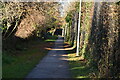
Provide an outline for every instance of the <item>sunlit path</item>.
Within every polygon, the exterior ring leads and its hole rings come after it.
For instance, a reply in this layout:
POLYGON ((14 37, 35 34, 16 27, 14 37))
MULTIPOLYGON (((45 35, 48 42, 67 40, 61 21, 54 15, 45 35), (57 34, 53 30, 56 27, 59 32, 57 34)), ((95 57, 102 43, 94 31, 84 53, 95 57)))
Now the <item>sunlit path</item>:
POLYGON ((24 79, 22 78, 28 79, 41 78, 39 79, 46 78, 57 78, 55 79, 62 78, 92 78, 111 78, 120 78, 120 22, 120 0, 26 0, 28 1, 22 0, 2 0, 0 3, 0 18, 1 18, 0 22, 1 44, 0 48, 1 54, 1 69, 1 74, 0 78, 7 79, 17 78, 24 79))
POLYGON ((43 60, 38 63, 40 64, 36 65, 36 66, 27 77, 28 78, 70 78, 69 68, 67 60, 67 55, 66 53, 62 46, 63 46, 63 42, 64 42, 62 37, 59 37, 58 40, 56 40, 54 48, 56 48, 56 49, 56 50, 53 50, 49 51, 47 56, 43 58, 43 60), (61 51, 57 50, 57 49, 63 49, 64 50, 59 50, 61 51), (62 47, 59 47, 60 46, 62 47))

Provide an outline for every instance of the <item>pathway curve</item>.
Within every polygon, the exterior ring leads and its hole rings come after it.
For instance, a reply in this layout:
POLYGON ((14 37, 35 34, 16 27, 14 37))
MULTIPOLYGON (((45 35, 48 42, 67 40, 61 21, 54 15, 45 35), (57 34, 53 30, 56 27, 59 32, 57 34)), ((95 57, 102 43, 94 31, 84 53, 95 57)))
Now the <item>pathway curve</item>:
POLYGON ((62 37, 58 37, 58 38, 55 43, 54 47, 52 49, 54 50, 50 50, 46 56, 40 61, 38 65, 36 65, 36 67, 31 71, 26 78, 70 78, 69 65, 68 67, 67 56, 65 49, 64 51, 63 44, 64 42, 62 37))

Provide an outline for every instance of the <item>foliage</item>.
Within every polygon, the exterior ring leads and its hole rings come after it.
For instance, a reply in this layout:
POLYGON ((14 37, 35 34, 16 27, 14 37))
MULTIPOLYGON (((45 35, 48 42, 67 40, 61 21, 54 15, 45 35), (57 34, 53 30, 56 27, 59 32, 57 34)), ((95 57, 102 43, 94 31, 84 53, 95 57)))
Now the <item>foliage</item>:
POLYGON ((65 19, 67 23, 71 22, 72 20, 72 14, 70 13, 68 13, 65 19))
POLYGON ((78 8, 78 4, 80 3, 75 2, 77 3, 72 3, 71 5, 72 7, 69 11, 68 9, 69 13, 68 11, 65 19, 66 21, 66 23, 65 28, 66 26, 65 31, 65 41, 67 41, 72 45, 76 46, 77 34, 77 27, 78 23, 77 25, 78 19, 78 10, 77 12, 78 8))
POLYGON ((54 28, 58 26, 60 21, 59 16, 59 9, 58 9, 60 4, 56 2, 39 2, 41 3, 33 2, 28 3, 26 2, 1 2, 2 6, 0 9, 2 12, 2 17, 0 25, 0 29, 2 29, 2 33, 3 47, 3 52, 4 50, 6 51, 10 49, 22 50, 22 47, 20 46, 24 46, 22 44, 26 43, 27 46, 27 41, 28 41, 33 38, 34 39, 38 38, 41 39, 44 37, 44 39, 47 38, 48 29, 54 28))
MULTIPOLYGON (((87 64, 85 65, 92 66, 90 69, 93 67, 94 69, 98 71, 97 73, 93 71, 90 75, 94 74, 93 77, 102 78, 109 78, 114 77, 118 78, 120 73, 119 63, 120 59, 119 57, 120 55, 119 51, 120 51, 119 45, 120 35, 119 18, 120 13, 119 12, 119 8, 120 6, 115 3, 104 3, 106 2, 100 3, 94 3, 96 4, 84 2, 82 4, 82 10, 80 34, 80 55, 86 60, 87 58, 87 64), (111 23, 112 22, 114 23, 111 23)), ((70 42, 72 37, 76 38, 70 34, 73 34, 71 30, 68 34, 69 35, 68 42, 70 39, 70 42)), ((80 63, 79 60, 77 63, 73 62, 73 66, 75 63, 76 65, 72 67, 74 67, 76 66, 77 68, 80 63)), ((82 74, 82 72, 81 72, 77 74, 82 74)), ((72 16, 72 20, 74 17, 75 16, 72 16)), ((73 26, 72 29, 74 29, 73 26)), ((73 72, 75 72, 74 69, 73 72)), ((67 30, 69 30, 68 28, 67 30)))
MULTIPOLYGON (((12 2, 7 2, 9 3, 1 3, 5 6, 2 9, 3 14, 2 16, 2 20, 3 28, 6 28, 3 31, 3 38, 8 38, 13 32, 17 34, 16 36, 23 38, 23 37, 21 36, 23 32, 25 34, 25 31, 26 31, 29 33, 26 35, 31 35, 33 31, 36 33, 35 31, 38 31, 38 29, 41 33, 40 28, 41 30, 44 26, 44 28, 48 28, 46 27, 49 26, 50 23, 54 23, 56 20, 54 19, 58 19, 57 16, 58 18, 57 14, 59 14, 59 12, 57 8, 58 8, 59 4, 57 3, 47 3, 43 2, 39 3, 32 2, 34 3, 27 3, 23 2, 25 3, 20 2, 16 3, 12 2), (35 25, 33 24, 37 25, 36 28, 31 28, 32 24, 35 25), (26 30, 21 32, 20 31, 22 30, 18 28, 20 28, 24 29, 26 30), (27 20, 27 22, 26 23, 22 22, 24 21, 27 20), (29 27, 26 26, 26 24, 29 24, 29 27), (46 26, 43 25, 46 24, 46 26), (30 21, 30 25, 29 23, 30 21), (27 29, 25 28, 29 28, 27 29), (52 16, 53 15, 55 16, 52 16)), ((51 27, 56 24, 52 24, 54 25, 50 25, 50 27, 51 27)), ((26 38, 29 36, 24 37, 26 38)))

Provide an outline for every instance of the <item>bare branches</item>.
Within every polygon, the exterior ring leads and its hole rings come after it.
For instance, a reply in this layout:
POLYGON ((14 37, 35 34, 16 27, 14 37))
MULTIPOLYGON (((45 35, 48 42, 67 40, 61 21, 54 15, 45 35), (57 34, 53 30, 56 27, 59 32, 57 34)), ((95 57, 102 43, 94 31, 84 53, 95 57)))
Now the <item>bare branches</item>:
MULTIPOLYGON (((46 24, 46 29, 47 27, 47 26, 51 26, 53 25, 50 23, 52 23, 56 22, 51 19, 54 18, 58 19, 59 11, 59 3, 55 2, 39 2, 41 3, 33 2, 28 2, 30 3, 24 2, 9 2, 7 3, 2 3, 4 6, 2 13, 3 13, 2 20, 2 24, 4 25, 3 28, 4 28, 3 31, 3 38, 5 39, 9 37, 15 30, 16 29, 20 26, 19 25, 18 23, 23 20, 23 19, 27 17, 27 15, 32 16, 33 14, 34 19, 32 19, 32 17, 29 18, 29 20, 33 20, 32 23, 31 24, 39 25, 40 26, 36 26, 38 27, 42 27, 40 28, 45 27, 41 25, 46 24), (39 16, 40 17, 39 15, 43 16, 46 18, 42 20, 41 20, 42 18, 37 19, 36 21, 35 18, 35 17, 39 16), (33 13, 36 12, 35 14, 33 13), (41 21, 43 22, 40 22, 41 21), (50 24, 51 24, 51 25, 49 25, 50 24)), ((33 26, 31 25, 28 27, 33 26)), ((29 24, 28 22, 27 24, 29 24)), ((35 28, 37 29, 39 28, 35 28)))

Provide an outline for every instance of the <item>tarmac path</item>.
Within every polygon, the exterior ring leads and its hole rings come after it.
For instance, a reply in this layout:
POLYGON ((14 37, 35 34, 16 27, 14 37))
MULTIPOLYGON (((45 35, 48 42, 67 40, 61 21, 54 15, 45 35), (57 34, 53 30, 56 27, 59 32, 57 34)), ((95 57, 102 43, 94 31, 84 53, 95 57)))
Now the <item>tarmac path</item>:
POLYGON ((54 46, 48 53, 39 63, 40 64, 36 65, 36 67, 30 72, 26 78, 70 78, 69 65, 68 67, 67 55, 65 50, 64 49, 63 44, 64 46, 64 41, 63 37, 57 37, 59 38, 55 41, 55 45, 54 46))

